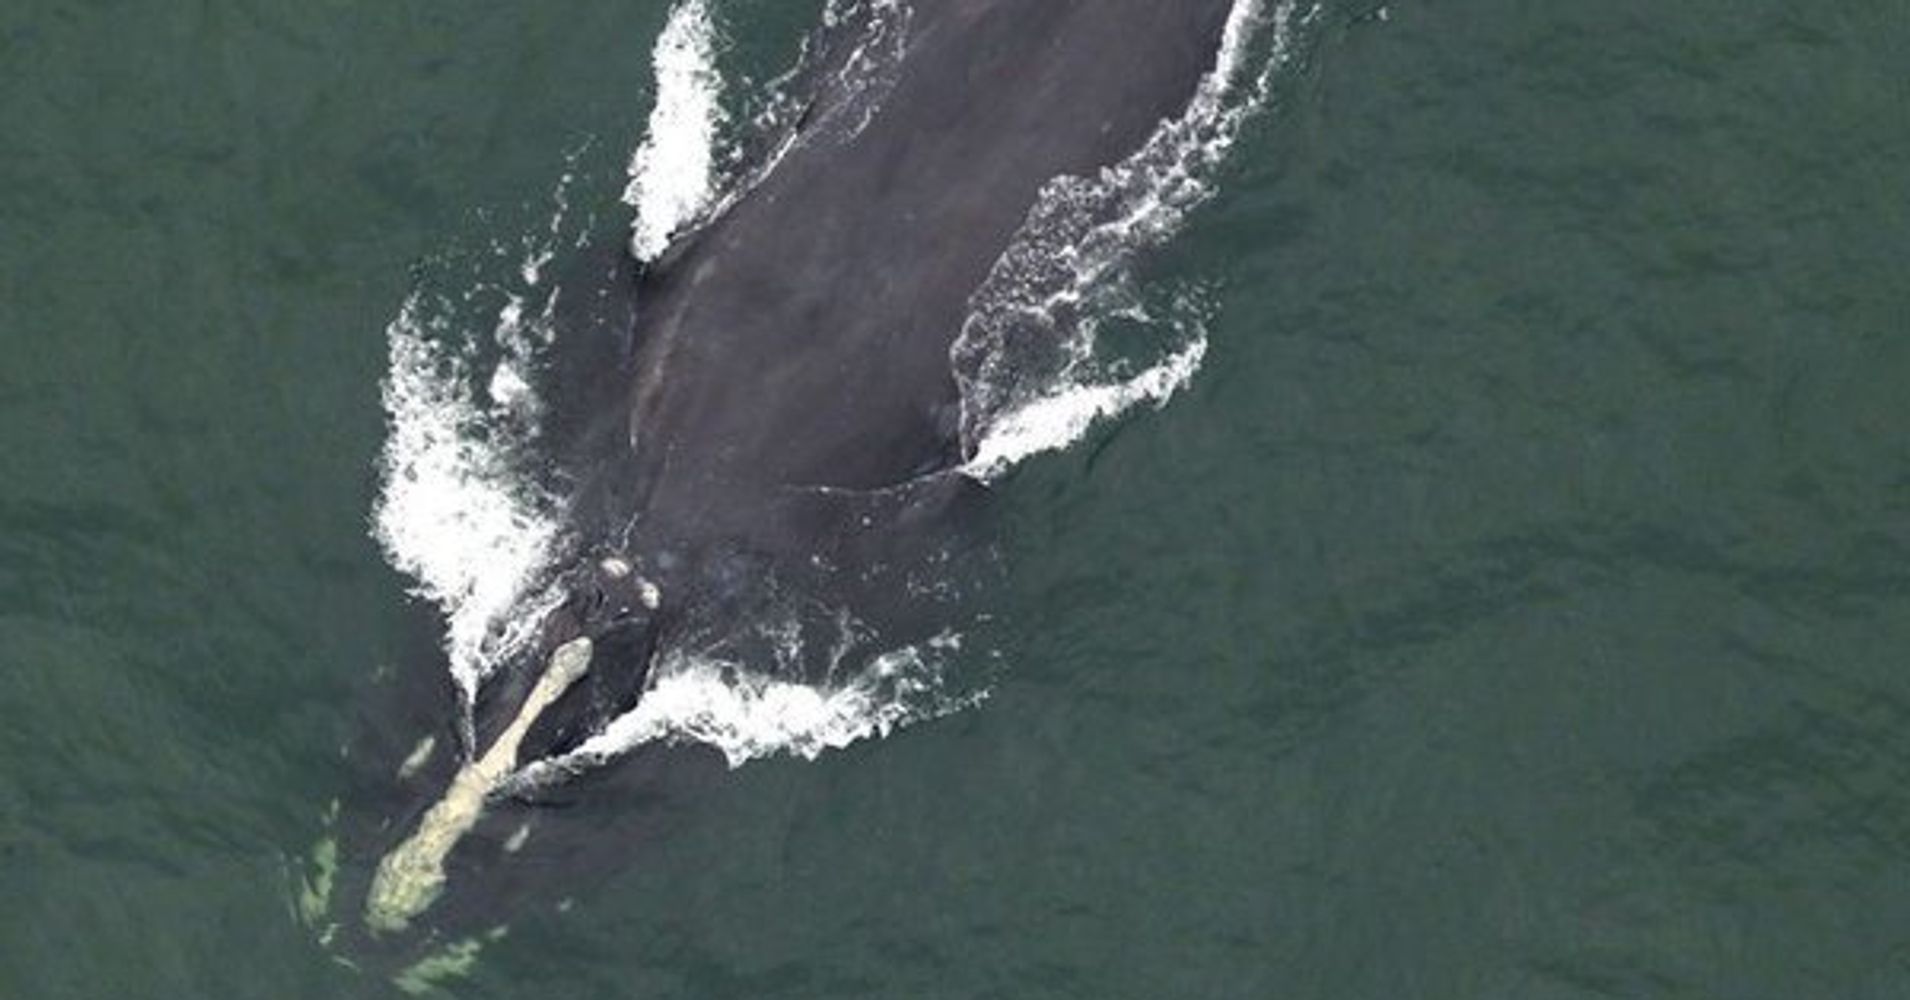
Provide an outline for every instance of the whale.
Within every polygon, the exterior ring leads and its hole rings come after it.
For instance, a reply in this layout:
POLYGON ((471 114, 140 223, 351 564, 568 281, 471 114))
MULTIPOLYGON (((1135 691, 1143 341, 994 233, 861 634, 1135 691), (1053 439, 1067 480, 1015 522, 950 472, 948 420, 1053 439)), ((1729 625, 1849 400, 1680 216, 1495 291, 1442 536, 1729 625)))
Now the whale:
MULTIPOLYGON (((453 741, 421 744, 404 769, 408 783, 430 791, 378 826, 379 850, 359 914, 373 936, 401 935, 429 919, 459 871, 510 867, 511 856, 470 836, 494 814, 540 809, 524 773, 568 756, 641 701, 658 662, 686 644, 732 644, 743 656, 775 657, 762 635, 736 627, 774 608, 794 608, 824 628, 840 608, 852 608, 861 633, 899 643, 934 633, 946 582, 971 555, 985 563, 988 487, 964 471, 977 446, 955 355, 975 298, 1055 178, 1093 175, 1123 161, 1190 103, 1215 63, 1238 3, 1227 0, 869 0, 816 31, 792 90, 793 111, 752 144, 754 160, 733 194, 645 262, 620 253, 604 288, 558 345, 550 370, 548 462, 571 492, 555 600, 511 662, 468 697, 468 723, 453 741), (872 37, 893 48, 886 63, 871 57, 872 37)), ((821 654, 780 668, 817 677, 832 667, 821 654)), ((458 696, 440 683, 425 698, 442 705, 458 696)), ((655 762, 632 772, 667 784, 655 762)))

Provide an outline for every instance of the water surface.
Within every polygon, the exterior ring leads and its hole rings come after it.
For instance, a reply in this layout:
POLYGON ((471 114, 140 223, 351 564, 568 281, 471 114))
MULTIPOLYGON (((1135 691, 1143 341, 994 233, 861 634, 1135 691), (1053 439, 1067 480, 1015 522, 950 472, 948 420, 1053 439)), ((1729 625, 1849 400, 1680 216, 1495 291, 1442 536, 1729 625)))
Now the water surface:
MULTIPOLYGON (((460 997, 1888 998, 1910 994, 1910 587, 1904 519, 1910 504, 1910 286, 1899 273, 1910 247, 1910 12, 1902 4, 1606 3, 1571 9, 1483 0, 1325 6, 1307 59, 1239 148, 1218 195, 1148 273, 1209 288, 1215 308, 1206 370, 1178 399, 1020 469, 997 489, 1009 562, 999 682, 980 708, 820 758, 754 762, 710 794, 695 820, 567 909, 517 912, 460 997)), ((25 0, 0 13, 0 337, 0 706, 0 995, 25 997, 382 996, 387 987, 338 965, 291 913, 291 877, 345 779, 338 757, 370 672, 409 647, 415 616, 366 531, 382 429, 383 333, 422 258, 525 233, 569 161, 608 186, 642 130, 663 3, 81 5, 25 0)), ((787 36, 805 17, 733 3, 736 44, 787 36)))

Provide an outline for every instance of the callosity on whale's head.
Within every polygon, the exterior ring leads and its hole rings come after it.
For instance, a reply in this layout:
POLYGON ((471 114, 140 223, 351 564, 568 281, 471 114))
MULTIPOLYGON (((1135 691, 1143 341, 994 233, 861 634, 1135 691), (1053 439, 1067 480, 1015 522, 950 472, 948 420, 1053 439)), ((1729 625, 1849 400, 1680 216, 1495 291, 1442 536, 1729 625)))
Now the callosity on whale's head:
POLYGON ((635 703, 655 649, 661 593, 654 583, 635 572, 627 559, 610 555, 572 575, 570 598, 551 614, 542 631, 543 640, 524 660, 519 693, 486 699, 497 711, 487 713, 486 725, 472 727, 476 736, 466 758, 451 776, 443 795, 419 817, 414 829, 381 858, 366 896, 365 925, 377 935, 404 931, 443 891, 449 854, 477 824, 488 801, 518 775, 525 764, 571 749, 607 720, 635 703))

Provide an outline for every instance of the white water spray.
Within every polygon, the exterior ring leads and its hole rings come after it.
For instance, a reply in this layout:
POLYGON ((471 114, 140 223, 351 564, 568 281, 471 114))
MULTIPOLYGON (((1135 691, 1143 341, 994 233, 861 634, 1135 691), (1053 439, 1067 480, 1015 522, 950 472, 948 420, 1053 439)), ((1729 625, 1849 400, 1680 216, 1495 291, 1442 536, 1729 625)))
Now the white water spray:
POLYGON ((454 345, 456 332, 439 328, 450 308, 413 294, 387 330, 391 364, 382 390, 390 426, 381 467, 383 488, 374 512, 373 531, 393 565, 413 578, 415 592, 439 605, 446 619, 446 649, 454 676, 468 703, 488 669, 525 639, 524 607, 559 538, 556 502, 520 475, 508 422, 480 405, 474 393, 470 358, 454 345))
POLYGON ((630 182, 623 199, 637 210, 630 244, 633 255, 642 262, 651 262, 667 249, 674 235, 696 223, 715 198, 718 132, 726 118, 722 105, 723 81, 715 63, 717 36, 707 0, 682 0, 672 11, 653 52, 656 92, 646 137, 634 154, 629 168, 630 182))
POLYGON ((808 759, 863 739, 884 737, 903 726, 956 712, 986 697, 985 690, 957 696, 949 692, 943 671, 950 657, 961 648, 960 635, 949 631, 922 643, 876 654, 845 676, 815 685, 765 676, 746 665, 703 654, 673 652, 655 667, 655 678, 636 706, 569 754, 525 768, 521 779, 533 784, 605 762, 652 742, 704 744, 720 751, 734 768, 753 760, 783 753, 808 759))

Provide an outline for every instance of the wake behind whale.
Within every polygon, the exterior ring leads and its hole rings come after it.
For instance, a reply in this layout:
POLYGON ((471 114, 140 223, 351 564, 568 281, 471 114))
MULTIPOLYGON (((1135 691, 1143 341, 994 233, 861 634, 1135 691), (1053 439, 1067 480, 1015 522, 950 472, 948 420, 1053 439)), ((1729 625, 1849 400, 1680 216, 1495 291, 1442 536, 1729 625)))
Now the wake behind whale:
MULTIPOLYGON (((561 183, 548 229, 528 237, 515 273, 490 291, 496 318, 482 338, 465 334, 456 296, 416 294, 389 329, 392 366, 384 394, 392 425, 374 530, 393 560, 443 612, 452 691, 443 708, 451 739, 424 732, 402 771, 431 788, 413 810, 378 825, 360 920, 385 935, 414 925, 447 889, 447 865, 498 795, 535 796, 649 746, 712 746, 734 766, 771 753, 814 754, 973 704, 986 690, 958 679, 970 593, 994 563, 984 526, 986 485, 1029 456, 1061 447, 1136 404, 1162 404, 1196 373, 1206 348, 1200 300, 1183 288, 1151 297, 1128 277, 1134 254, 1166 239, 1209 193, 1216 169, 1246 118, 1265 103, 1303 17, 1288 3, 1223 0, 1166 5, 1147 0, 831 0, 796 65, 747 119, 728 111, 710 0, 682 0, 654 50, 658 97, 625 194, 635 210, 627 251, 594 276, 557 275, 567 259, 595 260, 561 183), (1096 336, 1106 322, 1141 322, 1158 334, 1151 356, 1110 357, 1096 336)), ((535 810, 523 811, 503 854, 532 838, 535 810)))

